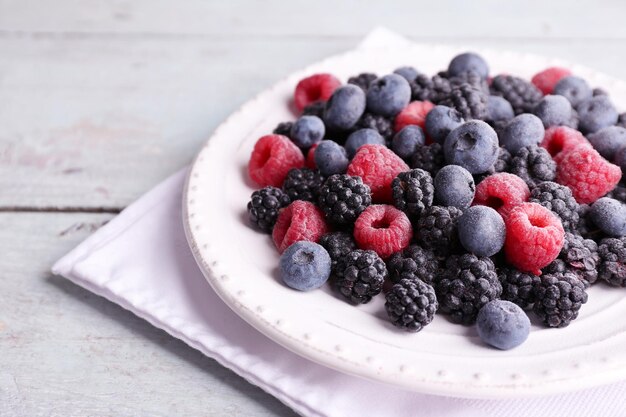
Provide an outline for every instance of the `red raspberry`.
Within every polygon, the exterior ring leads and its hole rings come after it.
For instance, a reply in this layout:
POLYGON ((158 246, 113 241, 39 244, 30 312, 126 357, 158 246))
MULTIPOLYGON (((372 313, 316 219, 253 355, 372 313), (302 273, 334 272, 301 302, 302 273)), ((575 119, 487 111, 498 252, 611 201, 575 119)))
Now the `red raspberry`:
POLYGON ((620 167, 610 163, 605 159, 594 149, 590 146, 579 146, 572 150, 565 153, 557 166, 556 182, 569 187, 572 191, 573 196, 579 203, 590 204, 614 189, 620 180, 622 173, 620 167))
POLYGON ((312 169, 316 169, 317 167, 315 161, 315 150, 319 143, 316 143, 311 146, 308 151, 306 159, 306 167, 312 169))
POLYGON ((414 101, 410 103, 396 116, 394 126, 394 131, 397 132, 408 125, 417 125, 424 129, 426 116, 435 105, 429 101, 414 101))
POLYGON ((354 236, 359 248, 367 250, 373 250, 384 260, 393 254, 409 246, 413 233, 412 227, 410 221, 405 213, 389 205, 372 205, 363 211, 357 219, 354 228, 354 236))
POLYGON ((272 134, 264 136, 259 139, 255 145, 249 161, 248 170, 250 178, 261 187, 269 186, 282 187, 283 182, 289 171, 293 168, 302 168, 304 165, 304 157, 301 150, 285 136, 272 134))
POLYGON ((497 210, 502 217, 506 218, 509 212, 515 207, 527 201, 530 196, 530 191, 528 185, 519 177, 509 173, 498 173, 490 176, 481 181, 476 188, 475 195, 472 205, 485 205, 497 210))
POLYGON ((361 146, 352 160, 347 169, 348 175, 361 177, 364 183, 371 188, 373 202, 388 203, 392 203, 392 193, 391 184, 394 178, 400 173, 410 169, 404 161, 392 151, 383 145, 377 145, 370 144, 361 146))
POLYGON ((541 275, 541 269, 553 261, 559 254, 564 242, 564 230, 558 217, 546 208, 536 203, 525 203, 512 209, 505 220, 506 230, 506 238, 504 248, 507 261, 522 271, 537 275, 541 275))
POLYGON ((546 130, 545 133, 544 138, 540 145, 548 151, 555 161, 557 165, 566 153, 580 145, 590 145, 587 139, 577 130, 563 126, 553 127, 546 130))
POLYGON ((325 73, 318 73, 300 80, 295 89, 294 96, 294 101, 298 110, 301 111, 308 105, 318 101, 327 101, 335 90, 341 85, 341 81, 331 74, 325 73))
POLYGON ((321 236, 328 232, 328 228, 325 222, 323 213, 311 202, 300 200, 296 200, 280 212, 273 230, 272 236, 275 244, 280 253, 287 249, 290 245, 298 241, 306 241, 317 242, 321 236))
POLYGON ((536 74, 532 77, 531 82, 545 95, 551 94, 554 88, 559 81, 563 78, 572 74, 571 71, 565 68, 557 67, 550 67, 536 74))

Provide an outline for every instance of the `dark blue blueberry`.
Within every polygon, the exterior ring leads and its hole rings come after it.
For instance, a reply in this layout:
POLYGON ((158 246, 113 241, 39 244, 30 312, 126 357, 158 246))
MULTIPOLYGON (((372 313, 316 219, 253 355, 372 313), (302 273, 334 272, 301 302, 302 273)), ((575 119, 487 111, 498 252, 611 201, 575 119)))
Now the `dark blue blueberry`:
POLYGON ((587 138, 594 148, 605 158, 611 161, 613 161, 618 150, 626 145, 626 129, 619 126, 609 126, 587 136, 587 138))
POLYGON ((324 121, 328 129, 343 130, 347 130, 353 127, 357 122, 365 110, 366 104, 365 94, 361 88, 352 84, 348 84, 338 88, 332 95, 326 104, 324 112, 324 121))
POLYGON ((321 174, 327 177, 334 174, 341 174, 345 173, 349 162, 345 149, 334 141, 328 140, 322 140, 315 149, 314 154, 315 163, 321 174))
POLYGON ((497 159, 499 148, 497 135, 493 128, 483 121, 477 120, 472 120, 461 125, 451 132, 447 137, 444 144, 444 155, 448 164, 452 164, 459 165, 465 168, 472 174, 479 174, 487 171, 493 166, 497 159))
POLYGON ((492 122, 505 121, 512 119, 515 116, 514 111, 509 101, 502 97, 493 95, 488 97, 487 108, 488 120, 492 122))
POLYGON ((321 141, 325 134, 325 126, 323 122, 318 116, 301 116, 292 126, 290 135, 293 142, 298 146, 302 148, 308 148, 321 141))
POLYGON ((426 132, 431 139, 436 142, 442 144, 444 143, 446 138, 450 132, 460 126, 464 121, 460 113, 455 109, 441 105, 436 105, 427 115, 425 121, 425 128, 426 132))
POLYGON ((488 78, 489 68, 487 63, 479 54, 468 52, 455 56, 450 63, 448 69, 448 73, 450 77, 457 76, 468 71, 473 71, 479 74, 484 79, 488 78))
POLYGON ((593 223, 601 230, 608 235, 615 237, 620 237, 626 235, 626 205, 617 200, 606 197, 602 197, 592 204, 589 215, 593 223))
POLYGON ((385 145, 385 140, 377 131, 373 129, 366 128, 357 130, 350 134, 344 145, 349 158, 353 158, 357 151, 360 147, 366 144, 374 144, 385 145))
POLYGON ((307 241, 300 241, 289 246, 281 256, 279 264, 281 278, 286 285, 292 288, 302 291, 309 291, 320 287, 329 279, 331 268, 331 259, 327 251, 319 244, 307 241))
POLYGON ((418 147, 425 145, 425 136, 421 128, 416 125, 408 125, 393 136, 392 143, 392 150, 399 156, 404 159, 412 157, 418 147))
POLYGON ((613 162, 617 165, 622 169, 623 175, 626 174, 626 146, 622 147, 616 151, 614 157, 613 162))
POLYGON ((501 215, 491 207, 478 205, 468 208, 458 220, 458 231, 459 241, 466 250, 478 256, 493 256, 501 250, 504 244, 506 234, 504 221, 501 215))
POLYGON ((473 177, 469 171, 462 167, 457 165, 447 165, 439 170, 434 179, 435 195, 436 203, 442 206, 453 206, 462 210, 468 208, 474 198, 475 190, 475 183, 473 177))
POLYGON ((367 94, 367 107, 370 112, 388 117, 396 115, 399 112, 409 103, 411 96, 411 89, 407 80, 403 77, 397 74, 389 74, 374 81, 369 87, 367 94))
POLYGON ((574 76, 568 76, 561 79, 555 86, 553 90, 553 95, 560 95, 566 97, 570 102, 573 107, 577 107, 582 102, 592 97, 593 91, 584 79, 574 76))
POLYGON ((548 95, 543 97, 541 101, 534 107, 533 112, 542 122, 546 129, 553 126, 558 126, 567 125, 570 121, 572 117, 572 107, 570 102, 564 97, 560 95, 548 95))
POLYGON ((528 337, 530 330, 530 320, 524 311, 517 305, 509 301, 501 300, 493 300, 484 305, 478 313, 476 324, 479 337, 487 344, 502 350, 509 350, 522 344, 528 337))
POLYGON ((579 129, 585 133, 591 133, 596 132, 605 127, 611 126, 616 124, 619 116, 616 109, 608 97, 609 96, 595 96, 579 104, 577 108, 579 120, 579 129))
POLYGON ((392 72, 395 74, 397 74, 403 77, 408 81, 410 82, 414 81, 419 74, 421 74, 413 67, 409 66, 406 66, 398 68, 392 72))
POLYGON ((542 122, 537 116, 530 114, 520 114, 511 120, 505 127, 500 137, 500 144, 503 146, 514 156, 521 148, 532 145, 537 145, 544 139, 545 130, 542 122))

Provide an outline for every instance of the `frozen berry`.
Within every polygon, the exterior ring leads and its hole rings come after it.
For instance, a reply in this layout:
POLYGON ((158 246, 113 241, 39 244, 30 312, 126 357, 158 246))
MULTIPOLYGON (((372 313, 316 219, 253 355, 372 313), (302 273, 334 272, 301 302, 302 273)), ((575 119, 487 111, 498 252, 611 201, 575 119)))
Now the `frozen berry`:
POLYGON ((582 132, 588 133, 592 133, 609 126, 615 125, 618 119, 618 113, 613 104, 607 96, 596 96, 582 102, 577 107, 579 122, 579 127, 582 132))
POLYGON ((395 117, 394 130, 397 132, 401 130, 406 126, 411 125, 417 125, 423 129, 424 129, 427 115, 434 106, 435 105, 428 101, 413 101, 401 110, 395 117))
POLYGON ((443 152, 443 147, 438 143, 434 143, 430 145, 418 146, 415 151, 411 159, 411 167, 422 169, 428 172, 432 175, 435 175, 445 164, 445 160, 443 152))
POLYGON ((571 75, 571 71, 565 68, 557 67, 550 67, 536 74, 532 77, 531 81, 544 95, 552 94, 555 86, 561 79, 570 75, 571 75))
POLYGON ((462 124, 464 121, 460 113, 455 109, 445 106, 439 105, 433 108, 428 113, 425 120, 425 130, 431 140, 443 145, 448 134, 462 124))
POLYGON ((355 76, 348 78, 348 84, 352 84, 357 86, 365 92, 369 89, 369 87, 373 81, 374 81, 379 77, 373 73, 362 73, 355 76))
POLYGON ((545 128, 548 128, 554 126, 569 125, 572 115, 573 110, 570 102, 565 97, 558 95, 548 95, 543 97, 541 101, 534 107, 533 112, 542 122, 545 128))
POLYGON ((479 337, 487 344, 502 350, 508 350, 520 345, 527 339, 530 332, 530 320, 524 311, 518 306, 510 301, 500 300, 493 300, 482 307, 477 316, 476 324, 479 337))
POLYGON ((455 129, 449 134, 444 143, 444 153, 446 161, 450 164, 460 165, 473 174, 477 174, 485 172, 493 166, 498 157, 498 138, 496 133, 491 126, 482 121, 477 120, 473 120, 463 124, 455 129))
POLYGON ((486 178, 477 185, 473 205, 483 205, 491 207, 504 217, 515 207, 527 201, 530 195, 530 191, 528 185, 520 178, 515 175, 508 173, 497 173, 486 178))
POLYGON ((502 295, 502 299, 512 302, 524 309, 528 309, 531 307, 535 300, 534 288, 539 281, 539 277, 533 274, 524 273, 514 268, 506 266, 498 268, 498 276, 503 289, 502 295))
POLYGON ((597 151, 605 158, 610 161, 613 161, 616 153, 619 149, 626 146, 626 129, 619 126, 609 126, 589 135, 588 136, 588 140, 597 151))
POLYGON ((515 114, 511 105, 507 100, 502 97, 492 95, 488 97, 487 104, 487 116, 486 120, 490 122, 498 122, 507 121, 513 118, 515 114))
POLYGON ((417 239, 424 248, 434 251, 437 256, 445 257, 456 252, 459 248, 457 228, 458 220, 462 214, 461 210, 455 207, 431 206, 423 211, 417 222, 416 233, 417 239))
POLYGON ((320 73, 305 78, 300 81, 295 88, 294 99, 297 108, 300 112, 309 104, 319 101, 326 101, 341 84, 341 83, 337 78, 330 74, 320 73))
POLYGON ((319 144, 317 143, 316 143, 309 148, 307 152, 305 164, 307 168, 312 169, 316 169, 317 167, 315 160, 315 150, 319 144))
POLYGON ((410 332, 418 332, 421 330, 433 320, 438 304, 435 292, 432 286, 419 279, 414 278, 412 279, 403 279, 396 283, 386 295, 385 309, 392 323, 397 327, 410 332))
POLYGON ((348 227, 352 225, 360 214, 371 204, 371 197, 370 188, 362 182, 361 178, 357 176, 351 176, 344 174, 336 174, 329 177, 319 190, 318 206, 322 209, 329 223, 341 227, 348 227))
POLYGON ((393 135, 393 117, 388 117, 377 115, 367 112, 365 112, 354 127, 355 130, 360 129, 372 129, 379 133, 385 140, 385 141, 389 141, 393 135))
POLYGON ((327 102, 324 113, 324 121, 328 129, 335 130, 347 130, 353 127, 358 121, 364 112, 366 104, 365 94, 361 88, 350 84, 337 88, 327 102))
POLYGON ((291 201, 300 200, 315 202, 320 188, 324 182, 324 178, 317 170, 313 170, 306 168, 294 169, 290 170, 283 184, 282 190, 289 196, 291 201))
POLYGON ((309 291, 320 287, 328 280, 331 270, 331 260, 329 254, 323 247, 316 243, 307 241, 300 241, 289 246, 281 256, 279 264, 281 278, 286 285, 297 290, 304 291, 309 291))
POLYGON ((338 265, 342 259, 352 251, 356 249, 356 244, 351 233, 339 231, 325 234, 319 239, 319 244, 326 249, 331 259, 331 273, 335 272, 338 265))
POLYGON ((285 136, 291 139, 291 130, 293 126, 294 122, 280 122, 275 128, 272 133, 279 135, 285 136))
POLYGON ((574 232, 578 226, 579 220, 579 205, 574 198, 569 188, 565 186, 549 181, 538 183, 531 191, 530 202, 538 203, 547 208, 557 215, 560 219, 565 230, 574 232))
POLYGON ((541 99, 543 95, 533 84, 521 78, 508 75, 497 75, 492 81, 490 86, 491 94, 500 96, 506 99, 511 105, 516 115, 531 112, 534 107, 541 99))
POLYGON ((488 93, 482 88, 474 84, 468 82, 464 82, 459 84, 452 84, 451 90, 447 97, 441 100, 438 104, 444 105, 453 108, 458 111, 465 120, 478 119, 486 119, 488 116, 488 93))
POLYGON ((335 142, 328 140, 324 140, 315 148, 314 158, 315 164, 320 171, 325 176, 329 176, 335 174, 340 174, 345 173, 346 170, 350 161, 344 148, 335 142))
POLYGON ((594 224, 596 225, 606 234, 613 237, 620 237, 626 235, 626 205, 612 198, 603 197, 594 202, 591 206, 591 210, 589 215, 594 224))
POLYGON ((394 135, 391 144, 392 149, 397 155, 406 160, 411 158, 414 154, 417 148, 425 144, 425 136, 421 128, 415 125, 410 125, 405 127, 394 135))
POLYGON ((434 194, 433 180, 430 174, 426 171, 419 169, 412 169, 412 170, 400 173, 392 182, 392 193, 394 206, 403 211, 413 218, 417 217, 426 208, 432 205, 434 194))
POLYGON ((401 76, 407 80, 409 82, 413 81, 419 74, 419 73, 414 67, 408 66, 404 66, 398 68, 393 71, 393 73, 401 76))
POLYGON ((467 209, 458 220, 458 228, 459 240, 461 244, 467 251, 479 256, 492 256, 499 252, 504 245, 505 237, 505 225, 501 216, 492 208, 485 206, 475 206, 467 209))
POLYGON ((345 144, 345 148, 349 158, 352 158, 360 147, 366 144, 370 144, 385 145, 385 140, 376 130, 372 129, 359 129, 350 134, 345 144))
POLYGON ((561 95, 568 99, 574 108, 584 101, 592 97, 592 90, 585 80, 579 77, 573 76, 567 76, 560 79, 554 87, 552 94, 561 95))
POLYGON ((253 192, 250 200, 247 205, 247 210, 249 214, 250 221, 262 231, 267 233, 271 232, 278 217, 280 210, 291 202, 290 198, 279 188, 269 186, 253 192))
POLYGON ((546 130, 544 137, 540 145, 548 151, 557 164, 563 157, 566 153, 581 145, 589 145, 589 143, 585 137, 578 131, 568 127, 561 126, 559 127, 552 127, 546 130))
POLYGON ((489 74, 489 68, 487 62, 478 54, 471 52, 467 52, 458 55, 453 58, 449 64, 447 73, 451 77, 457 76, 465 72, 472 71, 477 73, 485 80, 489 74))
POLYGON ((532 145, 538 145, 544 139, 545 130, 542 122, 537 116, 530 114, 520 114, 511 120, 504 129, 500 138, 500 144, 506 148, 514 156, 521 148, 532 145))
POLYGON ((321 236, 327 233, 328 229, 324 219, 324 216, 320 209, 310 202, 297 200, 282 210, 279 215, 273 230, 272 236, 275 244, 281 254, 290 246, 297 241, 306 241, 317 242, 321 236))
POLYGON ((374 251, 383 259, 390 257, 393 253, 397 252, 405 248, 409 245, 413 235, 411 223, 405 213, 392 206, 386 205, 372 205, 363 211, 355 223, 354 230, 354 236, 359 248, 374 251))
POLYGON ((313 145, 319 143, 325 135, 325 127, 323 122, 319 117, 313 116, 301 116, 293 125, 290 133, 290 137, 295 144, 301 148, 309 148, 313 145))
POLYGON ((279 135, 267 135, 260 138, 256 143, 252 152, 248 166, 248 172, 250 177, 254 182, 263 187, 268 186, 281 187, 284 180, 290 170, 294 168, 302 168, 304 165, 304 157, 300 149, 292 142, 287 137, 279 135))
POLYGON ((349 253, 338 263, 335 275, 335 286, 340 293, 350 302, 354 304, 361 304, 368 303, 372 298, 380 293, 384 282, 388 275, 385 263, 374 251, 357 249, 349 253))
POLYGON ((598 252, 601 260, 597 276, 611 286, 615 286, 626 287, 626 236, 619 238, 605 238, 601 240, 598 248, 598 252))
POLYGON ((367 108, 371 113, 387 116, 393 116, 402 110, 409 102, 411 98, 411 89, 407 80, 403 77, 397 74, 389 74, 375 80, 369 87, 367 91, 367 108))
POLYGON ((390 280, 395 283, 399 282, 402 278, 417 278, 427 283, 432 285, 435 281, 440 271, 439 259, 432 251, 425 249, 418 245, 414 244, 401 251, 395 253, 388 259, 387 264, 390 280))
POLYGON ((322 101, 317 101, 306 106, 302 111, 302 115, 305 116, 305 115, 310 116, 315 116, 321 119, 323 119, 324 110, 326 105, 326 102, 322 101))
MULTIPOLYGON (((613 161, 616 165, 620 167, 622 171, 623 176, 626 171, 626 145, 617 150, 615 153, 613 161)), ((626 198, 624 198, 620 199, 624 202, 626 202, 626 198)), ((626 197, 626 192, 622 194, 626 197)))
POLYGON ((475 192, 475 184, 472 175, 463 167, 456 165, 448 165, 439 170, 434 179, 435 197, 437 204, 445 206, 453 206, 463 210, 469 207, 474 198, 475 192))
POLYGON ((570 272, 562 272, 564 273, 543 274, 535 288, 536 300, 533 307, 533 311, 542 321, 545 326, 556 328, 562 328, 567 326, 578 317, 579 311, 582 305, 587 302, 588 298, 583 280, 581 280, 574 274, 570 272))
POLYGON ((543 148, 536 145, 532 145, 521 148, 511 160, 509 168, 509 172, 522 178, 531 188, 544 181, 554 181, 556 174, 556 164, 548 152, 543 148))

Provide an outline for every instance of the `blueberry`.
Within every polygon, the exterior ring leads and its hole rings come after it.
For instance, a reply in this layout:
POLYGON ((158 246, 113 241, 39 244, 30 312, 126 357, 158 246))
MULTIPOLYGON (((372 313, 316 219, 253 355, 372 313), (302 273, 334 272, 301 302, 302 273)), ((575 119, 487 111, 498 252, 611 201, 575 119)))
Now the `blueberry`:
POLYGON ((568 76, 561 79, 555 86, 553 90, 553 94, 563 96, 568 99, 573 107, 577 107, 582 102, 592 97, 593 92, 591 88, 584 79, 574 76, 568 76))
POLYGON ((305 115, 300 117, 292 126, 290 134, 292 141, 298 146, 302 148, 308 148, 321 141, 325 133, 325 126, 322 120, 316 116, 305 115))
POLYGON ((546 129, 552 126, 557 126, 566 125, 570 120, 572 116, 572 107, 570 102, 564 97, 560 95, 548 95, 543 97, 541 101, 534 107, 533 112, 542 122, 546 129))
POLYGON ((524 311, 518 306, 510 301, 500 300, 492 300, 482 307, 477 316, 477 329, 479 337, 487 344, 502 350, 508 350, 518 346, 526 340, 530 331, 530 320, 524 311))
POLYGON ((444 206, 453 206, 463 210, 469 207, 474 198, 475 190, 475 183, 473 177, 469 171, 462 167, 457 165, 447 165, 440 169, 437 173, 434 179, 435 195, 435 199, 438 204, 444 206))
POLYGON ((441 105, 436 105, 427 115, 425 121, 425 130, 429 137, 434 141, 443 145, 448 134, 459 126, 464 122, 460 112, 455 109, 441 105))
POLYGON ((411 96, 411 89, 407 80, 403 77, 397 74, 390 74, 375 80, 369 87, 367 94, 367 107, 370 112, 388 117, 393 116, 399 112, 409 103, 411 96))
POLYGON ((352 158, 360 147, 366 144, 376 144, 385 145, 385 140, 376 130, 368 128, 357 130, 350 134, 347 139, 345 144, 345 148, 349 158, 352 158))
POLYGON ((410 82, 414 81, 419 74, 419 72, 413 67, 407 66, 402 67, 398 68, 392 72, 395 74, 397 74, 403 77, 408 81, 410 82))
POLYGON ((520 114, 514 118, 507 124, 502 132, 500 139, 500 143, 514 156, 521 148, 532 145, 537 145, 544 139, 545 130, 542 122, 537 116, 530 114, 520 114))
POLYGON ((410 158, 415 152, 418 147, 425 145, 425 136, 421 128, 416 125, 408 125, 393 136, 392 143, 392 150, 399 156, 404 159, 410 158))
POLYGON ((488 78, 489 68, 487 63, 479 54, 468 52, 455 56, 450 63, 448 69, 448 74, 452 77, 460 75, 462 73, 469 71, 473 71, 479 74, 484 79, 488 78))
POLYGON ((354 126, 365 111, 366 101, 365 94, 361 88, 351 84, 338 87, 327 102, 324 111, 324 121, 328 129, 347 130, 354 126))
POLYGON ((504 221, 501 215, 491 207, 478 205, 468 208, 458 220, 458 231, 459 241, 466 250, 478 256, 493 256, 501 250, 504 244, 506 234, 504 221))
POLYGON ((493 95, 488 97, 487 106, 488 120, 492 122, 504 121, 512 119, 515 115, 512 106, 509 101, 502 97, 493 95))
POLYGON ((626 146, 623 146, 616 151, 614 157, 613 162, 617 165, 622 169, 623 175, 626 174, 626 146))
POLYGON ((329 176, 335 174, 344 174, 350 161, 344 148, 335 142, 330 140, 322 140, 315 149, 314 154, 315 163, 321 174, 325 176, 329 176))
POLYGON ((446 161, 450 164, 460 165, 468 170, 471 174, 479 174, 485 172, 491 168, 497 160, 499 148, 497 133, 486 123, 479 120, 472 120, 461 125, 452 131, 447 137, 444 144, 444 154, 446 161))
POLYGON ((611 236, 618 237, 626 235, 626 205, 617 200, 606 197, 602 197, 592 204, 590 212, 590 217, 593 223, 605 233, 611 236))
POLYGON ((605 158, 611 161, 615 159, 615 155, 618 150, 626 145, 626 129, 619 126, 608 126, 592 134, 587 137, 592 146, 605 158))
POLYGON ((329 279, 331 268, 331 259, 327 251, 319 244, 307 241, 300 241, 289 246, 281 256, 279 264, 281 278, 287 286, 302 291, 307 291, 321 287, 329 279))
POLYGON ((608 97, 609 96, 595 96, 579 104, 577 108, 579 119, 579 129, 585 133, 593 133, 605 127, 611 126, 616 124, 619 116, 616 109, 608 97))

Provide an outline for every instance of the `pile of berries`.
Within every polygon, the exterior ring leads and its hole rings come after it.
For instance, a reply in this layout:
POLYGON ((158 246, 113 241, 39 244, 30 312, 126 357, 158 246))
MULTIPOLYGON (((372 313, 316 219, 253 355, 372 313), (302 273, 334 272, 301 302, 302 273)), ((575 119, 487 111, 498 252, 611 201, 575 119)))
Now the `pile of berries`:
POLYGON ((362 72, 343 83, 331 74, 316 74, 298 82, 293 100, 302 114, 296 121, 280 123, 272 134, 261 137, 253 149, 248 168, 250 178, 261 188, 252 194, 248 207, 250 221, 262 232, 270 233, 281 256, 279 270, 286 285, 305 292, 329 283, 350 303, 360 305, 383 293, 386 298, 385 308, 392 324, 407 331, 419 332, 440 312, 457 324, 477 324, 480 337, 488 344, 506 350, 524 342, 531 326, 526 311, 534 313, 546 327, 565 327, 575 320, 588 297, 587 290, 594 283, 626 288, 626 185, 621 183, 626 164, 626 114, 618 114, 608 95, 563 68, 552 67, 540 72, 529 81, 510 75, 490 76, 487 62, 476 53, 464 53, 453 58, 447 69, 432 77, 406 66, 384 76, 362 72))

